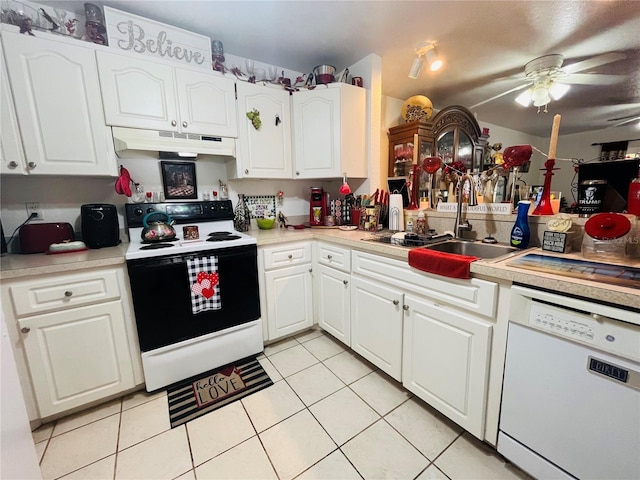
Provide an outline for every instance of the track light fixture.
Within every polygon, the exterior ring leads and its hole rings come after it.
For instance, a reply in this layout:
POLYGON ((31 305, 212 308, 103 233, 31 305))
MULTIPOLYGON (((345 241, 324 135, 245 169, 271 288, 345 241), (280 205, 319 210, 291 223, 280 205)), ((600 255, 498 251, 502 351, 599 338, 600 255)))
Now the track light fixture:
POLYGON ((427 62, 431 71, 437 71, 442 67, 443 63, 442 59, 437 54, 435 47, 435 42, 422 42, 417 45, 415 50, 417 55, 413 62, 408 76, 413 79, 417 79, 423 64, 426 56, 427 62))

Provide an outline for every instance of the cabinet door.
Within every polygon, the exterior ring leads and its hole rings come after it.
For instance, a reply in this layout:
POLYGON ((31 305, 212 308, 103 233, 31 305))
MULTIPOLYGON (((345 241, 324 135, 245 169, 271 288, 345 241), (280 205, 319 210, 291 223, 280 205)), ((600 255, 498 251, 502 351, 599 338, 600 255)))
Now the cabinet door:
POLYGON ((106 52, 96 51, 102 91, 102 97, 107 125, 155 130, 178 131, 178 114, 173 67, 158 63, 106 52))
POLYGON ((238 113, 238 125, 239 149, 237 157, 237 176, 241 178, 292 178, 291 147, 291 133, 289 95, 287 91, 238 81, 237 87, 238 99, 237 103, 238 113), (261 123, 260 128, 256 129, 246 114, 254 110, 259 112, 261 123))
POLYGON ((3 44, 15 107, 22 138, 28 140, 23 143, 29 173, 37 174, 92 175, 117 175, 117 164, 110 131, 105 125, 94 49, 61 43, 38 37, 30 37, 10 32, 3 32, 3 44))
POLYGON ((134 386, 133 370, 125 325, 125 320, 120 302, 111 302, 42 315, 30 317, 17 321, 22 332, 25 350, 41 417, 46 417, 124 391, 134 386))
POLYGON ((349 288, 350 275, 346 273, 319 264, 315 269, 317 281, 317 296, 316 301, 318 314, 317 318, 320 326, 336 338, 350 347, 350 286, 349 288))
POLYGON ((467 314, 444 308, 423 298, 410 295, 405 295, 405 304, 408 308, 405 315, 404 326, 402 382, 405 387, 449 418, 480 439, 484 439, 484 431, 490 346, 492 327, 489 323, 473 317, 467 314))
POLYGON ((339 166, 340 154, 340 89, 321 89, 294 93, 292 98, 294 129, 293 127, 293 135, 295 166, 295 178, 311 178, 334 177, 341 175, 339 166))
POLYGON ((346 84, 333 84, 326 88, 321 88, 293 93, 292 99, 293 123, 294 163, 295 178, 336 178, 345 173, 353 177, 364 177, 368 176, 366 138, 366 90, 346 84))
POLYGON ((237 122, 235 92, 235 82, 227 78, 218 77, 211 73, 206 73, 176 68, 175 70, 178 99, 180 114, 180 128, 182 132, 229 137, 237 137, 237 122))
POLYGON ((401 382, 403 299, 403 293, 399 290, 384 284, 364 279, 357 276, 352 276, 351 281, 351 348, 395 379, 401 382))
POLYGON ((12 97, 3 53, 0 45, 0 142, 0 173, 26 174, 24 154, 12 97))
POLYGON ((313 326, 313 308, 311 264, 307 264, 270 271, 265 273, 265 285, 267 309, 267 318, 269 335, 269 340, 273 340, 313 326))

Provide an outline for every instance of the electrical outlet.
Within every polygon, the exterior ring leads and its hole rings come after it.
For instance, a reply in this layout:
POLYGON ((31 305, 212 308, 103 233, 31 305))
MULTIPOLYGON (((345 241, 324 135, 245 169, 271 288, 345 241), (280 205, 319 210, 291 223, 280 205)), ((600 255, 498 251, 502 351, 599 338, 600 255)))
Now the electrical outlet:
POLYGON ((32 221, 40 221, 44 220, 44 218, 40 203, 38 202, 26 202, 27 215, 30 216, 34 213, 37 215, 35 217, 30 220, 32 221))

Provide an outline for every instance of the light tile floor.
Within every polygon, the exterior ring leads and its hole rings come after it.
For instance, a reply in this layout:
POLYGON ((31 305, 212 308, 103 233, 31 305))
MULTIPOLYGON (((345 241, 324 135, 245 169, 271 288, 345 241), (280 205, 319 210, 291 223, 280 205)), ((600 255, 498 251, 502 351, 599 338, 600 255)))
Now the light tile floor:
POLYGON ((170 429, 166 392, 151 395, 141 391, 39 427, 33 434, 44 479, 199 479, 400 479, 529 479, 525 474, 507 463, 491 448, 467 433, 408 392, 398 383, 320 330, 313 330, 266 347, 259 360, 273 380, 274 385, 174 429, 170 429))

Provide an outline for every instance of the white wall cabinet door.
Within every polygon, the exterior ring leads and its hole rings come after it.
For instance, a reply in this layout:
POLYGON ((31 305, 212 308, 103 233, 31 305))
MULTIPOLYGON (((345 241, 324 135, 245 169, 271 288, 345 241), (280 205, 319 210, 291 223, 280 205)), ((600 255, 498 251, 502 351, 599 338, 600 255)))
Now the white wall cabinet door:
POLYGON ((314 271, 317 282, 317 318, 319 326, 349 347, 351 343, 350 338, 350 324, 351 318, 350 311, 351 307, 350 296, 350 274, 322 265, 317 265, 314 271))
POLYGON ((352 275, 351 280, 351 348, 395 379, 401 382, 402 374, 402 337, 403 315, 403 295, 402 291, 384 284, 352 275))
POLYGON ((5 174, 9 173, 16 174, 26 174, 26 167, 23 149, 14 106, 3 52, 0 44, 0 134, 0 173, 5 174))
POLYGON ((34 37, 3 31, 3 47, 19 126, 22 136, 28 172, 32 174, 99 175, 117 176, 117 163, 110 131, 105 125, 94 49, 90 46, 75 45, 49 40, 43 32, 34 37))
POLYGON ((310 263, 265 272, 265 286, 269 340, 273 340, 313 326, 313 295, 312 268, 310 263))
POLYGON ((289 100, 289 92, 281 89, 276 89, 244 82, 237 82, 238 135, 239 139, 237 157, 233 170, 229 171, 229 176, 239 178, 273 178, 288 179, 292 178, 290 105, 289 100), (254 110, 259 112, 261 124, 259 129, 255 128, 246 114, 254 110))
POLYGON ((404 301, 407 308, 404 321, 403 357, 402 380, 404 386, 433 407, 480 439, 484 439, 484 431, 491 334, 492 324, 473 317, 468 314, 442 307, 422 297, 407 294, 404 301))
POLYGON ((183 133, 211 134, 217 136, 237 138, 237 121, 235 91, 235 82, 228 78, 217 77, 212 73, 207 73, 175 68, 178 101, 180 116, 180 128, 183 133))
POLYGON ((100 77, 106 124, 116 126, 156 130, 179 131, 179 116, 176 95, 176 88, 172 66, 131 57, 100 51, 96 52, 100 77))
POLYGON ((124 391, 135 386, 133 368, 121 302, 117 301, 83 307, 20 319, 17 324, 21 331, 39 410, 42 418, 124 391))
POLYGON ((294 93, 292 97, 294 160, 295 178, 334 178, 346 173, 352 177, 367 177, 366 128, 366 90, 344 84, 336 84, 294 93))

